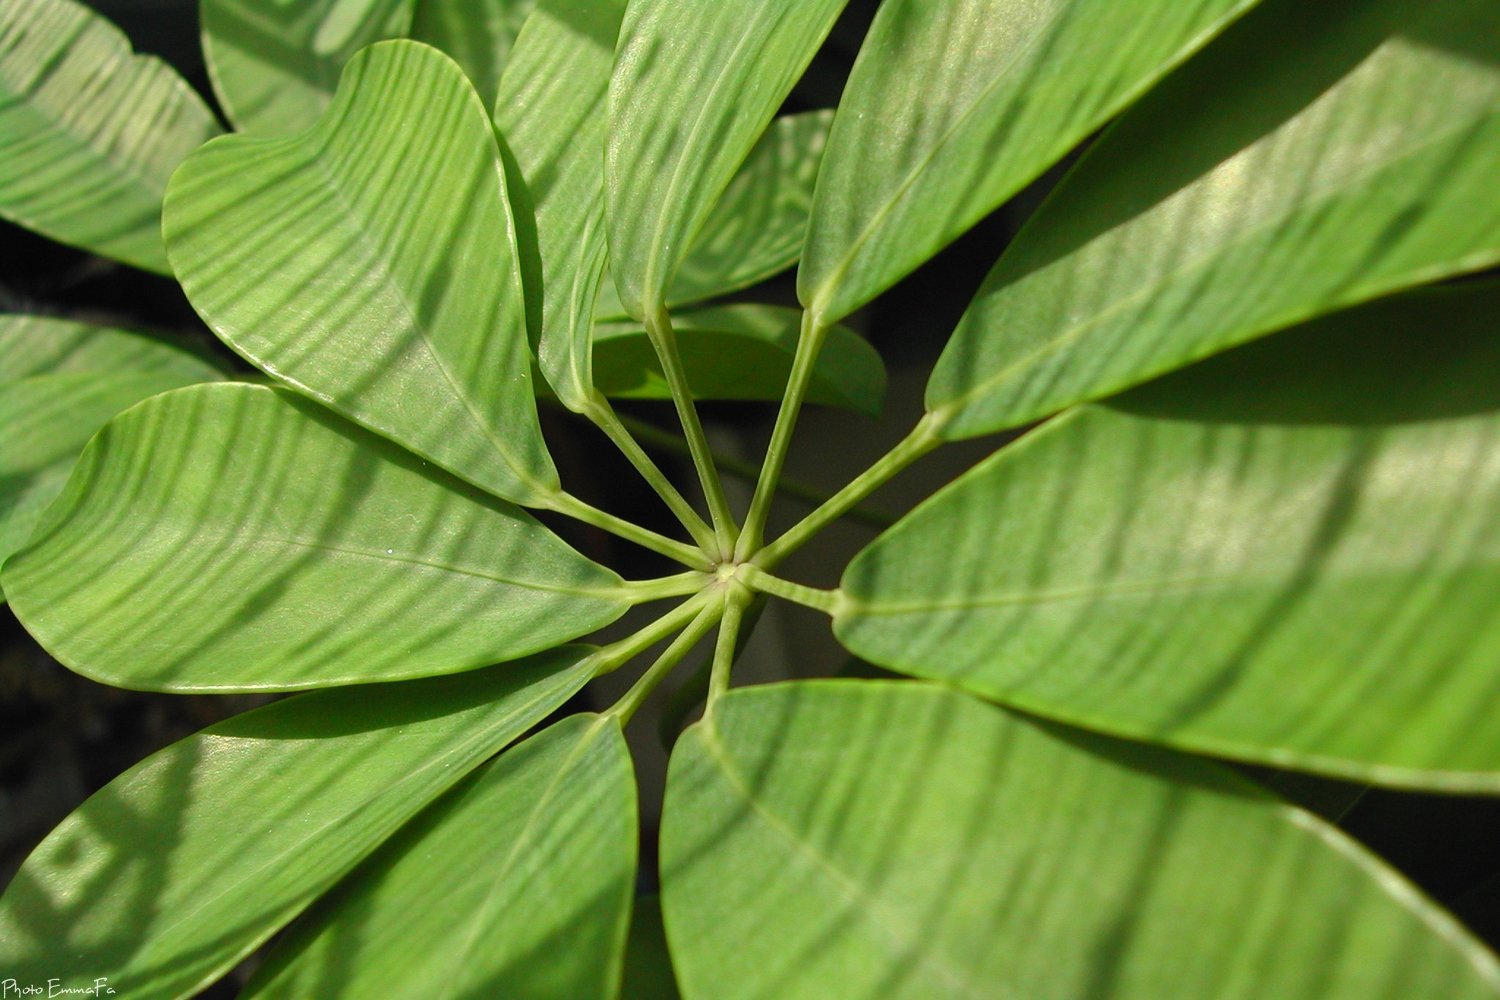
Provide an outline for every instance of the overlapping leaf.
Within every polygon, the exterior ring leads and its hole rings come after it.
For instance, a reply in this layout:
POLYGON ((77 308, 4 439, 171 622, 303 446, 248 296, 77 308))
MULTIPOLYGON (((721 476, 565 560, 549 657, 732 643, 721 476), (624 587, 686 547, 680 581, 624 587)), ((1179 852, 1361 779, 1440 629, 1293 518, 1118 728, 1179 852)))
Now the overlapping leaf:
POLYGON ((1414 997, 1480 998, 1500 996, 1500 970, 1478 944, 1400 878, 1329 825, 1272 799, 1205 762, 1028 722, 949 690, 904 682, 839 681, 779 685, 732 692, 680 740, 673 754, 662 831, 663 907, 679 982, 687 999, 886 1000, 1216 997, 1225 1000, 1407 1000, 1414 997))
POLYGON ((413 15, 410 34, 413 39, 431 44, 449 54, 464 70, 482 99, 489 102, 496 93, 512 47, 524 23, 536 5, 535 0, 418 0, 413 15))
POLYGON ((337 99, 313 130, 287 138, 226 137, 197 152, 174 177, 165 207, 165 228, 173 264, 193 305, 225 341, 270 374, 477 485, 518 503, 543 504, 557 492, 557 478, 537 425, 517 252, 490 116, 455 63, 429 46, 398 40, 369 47, 348 64, 337 99))
MULTIPOLYGON (((683 311, 673 318, 679 350, 693 395, 701 399, 779 400, 787 383, 802 318, 798 310, 754 304, 739 304, 683 311)), ((808 401, 878 414, 887 381, 880 356, 867 342, 846 327, 832 327, 811 378, 808 401)), ((594 328, 594 380, 604 394, 624 398, 669 399, 669 388, 647 334, 637 322, 602 323, 594 328)))
MULTIPOLYGON (((845 90, 818 188, 799 285, 802 301, 826 323, 843 317, 901 278, 1021 188, 1258 0, 888 0, 879 10, 845 90)), ((1170 148, 1169 133, 1156 138, 1170 148)))
POLYGON ((593 393, 590 341, 594 304, 605 268, 602 147, 605 134, 605 100, 612 68, 614 46, 624 8, 623 0, 542 0, 521 34, 500 87, 494 118, 510 150, 522 182, 514 186, 520 237, 526 252, 528 317, 537 346, 538 365, 559 399, 572 410, 585 410, 593 393))
POLYGON ((0 216, 66 243, 157 272, 169 271, 160 236, 161 200, 172 170, 196 147, 220 131, 206 105, 174 71, 155 57, 134 55, 126 38, 116 27, 73 0, 7 0, 0 8, 0 177, 0 216))
MULTIPOLYGON (((802 250, 816 178, 834 113, 825 110, 781 116, 774 120, 751 151, 705 221, 668 290, 667 305, 675 307, 718 297, 760 282, 795 264, 802 250)), ((595 318, 618 319, 627 315, 611 282, 603 282, 596 305, 595 318)))
POLYGON ((111 782, 63 822, 28 858, 0 901, 0 968, 22 983, 89 984, 104 976, 122 992, 147 1000, 192 996, 276 931, 469 771, 563 703, 590 678, 586 649, 573 647, 480 673, 301 696, 239 716, 171 746, 111 782))
POLYGON ((200 0, 204 57, 220 103, 237 129, 264 135, 277 135, 300 131, 314 125, 332 102, 344 65, 359 49, 380 40, 404 37, 411 25, 416 0, 286 0, 270 3, 259 0, 200 0))
POLYGON ((424 813, 304 917, 278 946, 246 991, 245 997, 332 998, 370 995, 568 998, 607 1000, 617 995, 636 867, 636 801, 631 758, 616 719, 578 713, 513 748, 424 813))
POLYGON ((630 606, 631 590, 614 573, 585 559, 520 509, 468 487, 385 441, 286 391, 238 384, 192 387, 155 397, 121 415, 88 444, 67 487, 24 549, 5 564, 3 584, 17 616, 52 655, 82 674, 122 687, 180 691, 282 690, 457 672, 541 650, 610 622, 630 606))
POLYGON ((626 11, 609 92, 609 120, 605 156, 606 213, 613 276, 620 300, 629 315, 638 319, 663 307, 677 271, 716 202, 833 25, 845 0, 635 0, 626 11))
POLYGON ((941 411, 947 437, 962 437, 1020 424, 1080 400, 1102 396, 1234 344, 1359 301, 1500 260, 1500 201, 1494 197, 1496 163, 1500 161, 1500 24, 1491 0, 1376 1, 1330 4, 1268 0, 1129 113, 1095 145, 993 270, 933 373, 927 407, 941 411))
POLYGON ((1079 725, 1196 750, 1378 782, 1490 791, 1500 789, 1500 720, 1487 708, 1500 681, 1500 394, 1493 374, 1500 369, 1500 285, 1483 284, 1378 303, 1243 348, 1101 406, 1062 417, 977 467, 915 511, 859 555, 847 570, 835 630, 851 651, 888 667, 954 682, 988 696, 1079 725))
POLYGON ((0 450, 0 563, 26 541, 45 508, 61 491, 81 449, 94 432, 118 412, 151 395, 191 383, 219 379, 221 372, 204 360, 154 337, 57 319, 20 315, 0 315, 0 425, 5 428, 5 444, 0 450))

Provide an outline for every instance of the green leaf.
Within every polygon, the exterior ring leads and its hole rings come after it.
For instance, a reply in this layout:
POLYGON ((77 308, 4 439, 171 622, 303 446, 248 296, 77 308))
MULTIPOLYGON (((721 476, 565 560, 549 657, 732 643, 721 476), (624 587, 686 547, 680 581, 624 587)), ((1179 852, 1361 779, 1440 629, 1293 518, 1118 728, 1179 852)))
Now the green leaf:
POLYGON ((60 979, 65 986, 106 977, 133 1000, 189 997, 225 972, 336 882, 429 803, 580 689, 593 673, 584 648, 572 647, 499 668, 460 676, 298 696, 220 723, 159 752, 107 785, 59 825, 27 859, 0 900, 0 968, 22 983, 60 979))
POLYGON ((663 907, 679 983, 688 999, 888 1000, 1213 997, 1217 1000, 1406 1000, 1417 997, 1476 998, 1500 996, 1500 970, 1477 942, 1397 875, 1328 824, 1274 800, 1212 764, 1032 722, 941 688, 907 682, 822 681, 733 691, 679 740, 671 762, 662 831, 663 907))
POLYGON ((903 277, 1044 171, 1258 0, 889 0, 881 5, 846 86, 818 186, 799 283, 800 298, 825 323, 842 318, 903 277))
POLYGON ((506 752, 416 819, 300 921, 277 946, 245 992, 244 997, 333 998, 377 995, 556 998, 614 998, 620 975, 637 860, 636 794, 631 759, 617 719, 582 713, 568 717, 506 752))
POLYGON ((624 4, 618 0, 542 0, 523 30, 502 80, 494 115, 521 179, 513 187, 526 265, 528 311, 540 369, 562 403, 576 411, 585 410, 593 394, 590 347, 593 307, 605 268, 602 147, 605 134, 605 101, 624 4))
MULTIPOLYGON (((737 304, 684 311, 673 317, 679 349, 694 396, 701 399, 780 400, 788 379, 802 319, 799 310, 756 304, 737 304)), ((882 403, 886 382, 884 367, 877 352, 858 335, 844 326, 832 327, 812 377, 808 400, 876 415, 882 403)), ((598 388, 607 395, 625 398, 671 399, 668 385, 645 331, 638 322, 602 323, 594 329, 594 375, 598 388)))
POLYGON ((680 1000, 673 972, 664 930, 659 898, 653 895, 636 898, 625 956, 623 981, 620 993, 621 1000, 680 1000))
POLYGON ((1500 261, 1500 203, 1493 195, 1500 158, 1500 37, 1491 0, 1391 0, 1330 4, 1269 0, 1128 114, 1091 149, 990 274, 932 375, 926 403, 940 414, 946 438, 966 437, 1024 423, 1074 402, 1110 393, 1246 340, 1362 300, 1500 261))
POLYGON ((112 416, 147 397, 177 387, 222 377, 216 368, 188 352, 146 335, 57 319, 19 315, 0 315, 0 427, 5 427, 5 446, 0 451, 0 563, 25 543, 46 507, 61 491, 84 443, 112 416))
POLYGON ((1361 308, 1239 350, 1129 394, 1109 408, 1089 407, 1064 416, 978 466, 916 510, 859 555, 847 569, 835 630, 851 651, 890 668, 953 682, 1012 705, 1088 728, 1251 761, 1376 783, 1500 792, 1500 718, 1485 709, 1500 675, 1500 620, 1493 611, 1500 584, 1500 388, 1500 340, 1493 335, 1500 283, 1425 293, 1361 308))
MULTIPOLYGON (((756 284, 795 264, 802 250, 816 177, 833 117, 832 111, 824 110, 777 117, 754 146, 703 225, 670 286, 666 304, 675 307, 714 298, 756 284)), ((625 318, 626 312, 612 283, 604 282, 595 307, 596 318, 625 318)))
POLYGON ((619 297, 628 314, 638 319, 663 309, 680 262, 693 245, 716 202, 833 25, 846 0, 636 0, 627 7, 609 91, 608 138, 605 147, 605 190, 611 265, 619 297))
POLYGON ((333 100, 342 69, 355 53, 374 42, 406 36, 412 22, 415 0, 290 0, 268 3, 263 0, 200 0, 203 52, 213 87, 225 112, 238 130, 265 135, 292 133, 314 126, 333 100))
POLYGON ((165 207, 165 229, 172 262, 190 300, 221 338, 269 374, 484 489, 517 503, 544 504, 559 488, 537 421, 515 241, 491 119, 456 64, 429 46, 398 40, 367 48, 349 63, 335 103, 313 130, 287 138, 224 137, 191 157, 173 179, 165 207))
POLYGON ((410 33, 413 39, 431 44, 447 53, 462 67, 481 97, 487 101, 495 95, 510 51, 524 23, 536 5, 536 0, 420 0, 415 7, 410 33))
POLYGON ((542 650, 613 621, 631 604, 631 590, 614 573, 585 559, 521 510, 463 485, 388 443, 283 390, 231 384, 192 387, 155 397, 111 421, 85 449, 69 484, 24 549, 4 565, 4 588, 19 619, 52 654, 77 672, 118 687, 172 691, 286 690, 457 672, 542 650))
POLYGON ((169 272, 160 234, 161 200, 171 172, 189 152, 221 130, 203 101, 169 66, 154 57, 133 55, 127 38, 112 24, 73 0, 6 0, 0 7, 0 178, 0 216, 65 243, 156 272, 169 272))

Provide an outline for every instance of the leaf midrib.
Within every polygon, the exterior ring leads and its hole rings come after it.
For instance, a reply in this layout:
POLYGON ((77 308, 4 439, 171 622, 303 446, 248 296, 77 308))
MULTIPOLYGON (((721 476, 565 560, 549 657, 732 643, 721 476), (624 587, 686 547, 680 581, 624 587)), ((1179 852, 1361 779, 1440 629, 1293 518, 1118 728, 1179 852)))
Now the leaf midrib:
POLYGON ((1012 58, 996 72, 991 82, 980 90, 973 100, 932 145, 930 152, 919 160, 854 240, 845 254, 811 297, 811 309, 821 317, 827 309, 827 301, 839 283, 843 281, 859 252, 936 159, 945 149, 952 139, 989 100, 1001 83, 1008 81, 1010 72, 1048 35, 1060 16, 1065 4, 1059 3, 1054 8, 1036 34, 1016 50, 1012 58))
POLYGON ((195 540, 207 539, 213 542, 245 541, 319 551, 386 562, 425 567, 461 576, 484 580, 503 585, 546 592, 601 599, 622 598, 627 591, 623 586, 593 587, 575 587, 523 578, 498 575, 412 555, 381 552, 292 537, 246 532, 222 531, 207 531, 200 528, 191 532, 189 536, 195 540))
MULTIPOLYGON (((397 279, 397 271, 387 249, 386 242, 365 214, 346 194, 336 177, 320 156, 303 156, 304 166, 311 166, 314 178, 338 203, 369 250, 369 260, 378 267, 385 284, 393 290, 407 317, 410 329, 414 330, 435 367, 482 435, 501 457, 509 474, 540 498, 556 496, 556 489, 535 479, 483 417, 481 410, 455 379, 432 341, 426 326, 418 320, 417 312, 403 283, 397 279)), ((496 496, 491 487, 475 483, 496 496)), ((451 233, 445 233, 445 242, 451 242, 451 233)), ((397 444, 404 448, 409 446, 397 439, 397 444)), ((302 150, 299 142, 291 148, 302 150)), ((500 202, 508 209, 502 195, 500 202)), ((452 470, 457 474, 464 475, 460 470, 452 470)))
POLYGON ((724 776, 731 788, 768 829, 777 834, 838 886, 849 900, 862 905, 864 914, 885 930, 891 942, 902 948, 904 954, 915 956, 919 964, 932 968, 944 980, 975 1000, 996 1000, 994 993, 975 982, 924 934, 925 929, 908 923, 899 909, 889 906, 883 898, 868 891, 857 879, 846 872, 799 834, 795 828, 775 814, 758 798, 738 770, 710 720, 699 726, 700 741, 724 776))
MULTIPOLYGON (((1235 233, 1233 239, 1217 245, 1205 253, 1135 287, 1133 291, 1034 349, 964 392, 943 401, 933 412, 952 418, 976 399, 995 391, 1042 360, 1065 349, 1114 316, 1159 293, 1161 289, 1213 264, 1263 231, 1282 225, 1288 217, 1315 211, 1326 203, 1348 196, 1350 190, 1466 130, 1498 115, 1491 111, 1438 130, 1424 140, 1393 156, 1329 181, 1320 195, 1275 214, 1262 216, 1259 221, 1235 233)), ((1272 317, 1229 335, 1238 343, 1264 330, 1274 330, 1296 320, 1300 314, 1313 315, 1352 301, 1347 293, 1339 299, 1314 305, 1310 313, 1306 305, 1286 318, 1272 317)), ((1079 255, 1099 246, 1101 237, 1055 264, 1049 271, 1079 259, 1079 255)), ((1177 194, 1193 190, 1217 172, 1217 168, 1201 176, 1177 194)), ((1112 383, 1089 393, 1087 399, 1099 396, 1116 386, 1112 383)), ((993 293, 998 295, 1017 285, 1002 286, 993 293)), ((1258 143, 1245 148, 1244 153, 1255 148, 1258 143)), ((1128 221, 1115 231, 1131 226, 1128 221)), ((1404 280, 1390 287, 1402 287, 1404 280)))
MULTIPOLYGON (((388 800, 397 792, 436 770, 447 772, 451 758, 468 754, 471 747, 488 743, 514 719, 527 713, 540 703, 546 702, 551 691, 550 687, 536 695, 469 739, 451 746, 447 751, 433 756, 359 804, 356 808, 332 817, 315 828, 287 843, 285 850, 277 852, 230 884, 179 913, 178 918, 151 935, 156 941, 166 938, 178 927, 196 918, 200 913, 280 861, 297 853, 303 845, 320 837, 327 831, 372 808, 376 803, 388 800)), ((283 903, 270 918, 271 923, 290 908, 292 916, 345 873, 351 870, 375 848, 371 847, 350 861, 338 866, 342 871, 323 877, 318 888, 303 891, 292 901, 283 903)), ((463 777, 459 773, 443 787, 450 787, 463 777)), ((263 928, 268 921, 263 913, 256 923, 263 928)), ((440 790, 426 801, 430 802, 442 794, 440 790)), ((258 941, 245 948, 243 954, 254 948, 258 941)))

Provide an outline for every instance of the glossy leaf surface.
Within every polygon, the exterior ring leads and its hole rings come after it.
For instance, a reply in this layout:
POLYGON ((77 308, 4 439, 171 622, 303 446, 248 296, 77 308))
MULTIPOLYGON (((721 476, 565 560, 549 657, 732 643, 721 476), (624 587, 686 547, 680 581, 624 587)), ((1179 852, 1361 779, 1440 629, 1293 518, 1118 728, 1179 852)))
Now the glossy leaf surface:
POLYGON ((673 752, 662 832, 663 908, 679 982, 687 999, 934 1000, 1211 997, 1227 1000, 1404 1000, 1414 997, 1476 998, 1500 996, 1500 971, 1479 945, 1403 880, 1331 826, 1276 801, 1206 762, 1028 721, 949 690, 906 682, 824 681, 735 690, 719 702, 714 719, 688 729, 673 752))
POLYGON ((927 407, 945 412, 947 437, 965 437, 1027 422, 1071 403, 1113 392, 1245 340, 1401 288, 1500 261, 1500 200, 1494 198, 1496 163, 1500 161, 1500 23, 1491 0, 1381 1, 1321 4, 1268 0, 1125 116, 1096 144, 1001 259, 961 323, 928 384, 927 407))
POLYGON ((85 449, 71 480, 25 549, 6 563, 3 582, 16 615, 53 655, 79 673, 120 687, 173 691, 284 690, 457 672, 542 650, 610 622, 630 605, 630 592, 615 574, 581 556, 519 508, 497 501, 284 390, 237 384, 193 387, 156 397, 113 420, 85 449))
MULTIPOLYGON (((833 113, 825 110, 781 116, 772 121, 715 205, 678 270, 668 292, 667 305, 675 307, 714 298, 756 284, 795 264, 802 250, 815 184, 833 113)), ((597 319, 626 318, 613 282, 602 282, 595 312, 597 319)))
POLYGON ((6 440, 0 450, 0 563, 24 543, 46 507, 61 491, 81 449, 94 432, 118 412, 151 395, 188 384, 219 379, 222 373, 206 361, 154 337, 57 319, 20 315, 0 315, 0 423, 6 440))
POLYGON ((842 318, 893 284, 1031 181, 1257 0, 891 0, 881 5, 845 90, 818 190, 798 285, 802 301, 826 323, 842 318))
MULTIPOLYGON (((755 304, 742 304, 681 311, 672 318, 678 346, 694 397, 704 399, 779 401, 787 383, 802 316, 798 310, 755 304)), ((808 401, 874 414, 879 412, 887 378, 879 355, 867 342, 845 326, 831 328, 811 379, 808 401)), ((594 329, 594 375, 598 388, 607 395, 624 398, 670 399, 670 391, 644 328, 628 321, 601 324, 594 329)))
POLYGON ((226 342, 274 377, 495 494, 520 503, 538 503, 557 492, 556 476, 537 423, 516 247, 491 120, 457 65, 429 46, 401 40, 368 48, 348 64, 337 100, 313 130, 287 138, 226 137, 195 154, 174 177, 165 208, 165 226, 172 262, 192 304, 226 342))
POLYGON ((462 67, 483 100, 489 102, 495 95, 512 47, 524 23, 536 5, 535 0, 417 0, 409 36, 445 51, 462 67))
POLYGON ((313 126, 333 100, 343 67, 362 48, 379 40, 404 37, 411 25, 415 0, 199 0, 205 62, 221 105, 238 130, 263 135, 283 135, 313 126))
POLYGON ((132 54, 128 40, 114 25, 73 0, 7 0, 0 8, 0 169, 0 216, 51 238, 152 271, 169 272, 160 232, 161 201, 172 171, 192 150, 220 131, 214 117, 196 93, 167 65, 155 57, 132 54))
POLYGON ((584 647, 571 647, 491 670, 452 677, 311 694, 283 701, 215 725, 154 755, 112 782, 72 814, 28 858, 0 901, 0 965, 20 982, 91 983, 106 976, 123 995, 152 1000, 193 996, 281 927, 470 770, 562 704, 590 678, 584 647))
POLYGON ((501 84, 494 116, 522 180, 513 185, 525 266, 528 319, 536 344, 539 367, 558 398, 571 409, 583 411, 593 394, 590 338, 596 298, 606 266, 602 150, 605 133, 605 102, 624 3, 617 0, 542 0, 523 31, 501 84))
POLYGON ((1364 307, 1248 346, 1125 395, 1109 407, 1089 407, 1046 425, 974 469, 905 518, 851 562, 835 629, 851 651, 890 668, 952 681, 979 693, 1074 724, 1205 752, 1379 783, 1492 791, 1500 789, 1500 720, 1486 709, 1500 680, 1500 531, 1500 340, 1494 335, 1500 284, 1429 292, 1364 307))
POLYGON ((627 314, 639 319, 663 306, 677 270, 720 196, 833 25, 846 0, 636 0, 626 9, 609 94, 608 136, 605 148, 606 213, 613 278, 627 314))
POLYGON ((618 988, 636 869, 637 831, 635 780, 629 753, 616 719, 577 713, 513 747, 421 815, 304 917, 268 958, 245 993, 246 998, 329 998, 381 994, 393 996, 613 998, 618 988))

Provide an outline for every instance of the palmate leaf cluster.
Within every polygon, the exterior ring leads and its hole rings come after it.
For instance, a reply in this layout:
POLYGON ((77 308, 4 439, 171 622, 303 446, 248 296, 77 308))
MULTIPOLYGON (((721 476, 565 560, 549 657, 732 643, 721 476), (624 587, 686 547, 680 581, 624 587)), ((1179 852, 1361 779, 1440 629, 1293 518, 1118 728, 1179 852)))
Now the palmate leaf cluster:
POLYGON ((1493 0, 883 0, 836 110, 777 116, 844 8, 838 0, 380 0, 364 5, 204 0, 204 46, 230 135, 187 85, 73 0, 14 0, 0 15, 0 213, 41 233, 176 279, 214 334, 265 377, 250 383, 150 335, 28 316, 0 317, 1 585, 19 620, 64 665, 115 686, 170 692, 308 691, 216 725, 147 759, 88 800, 34 851, 0 900, 0 975, 23 982, 107 980, 129 997, 190 997, 278 934, 247 996, 759 997, 1477 998, 1500 995, 1500 965, 1452 919, 1340 832, 1208 756, 1412 789, 1500 790, 1500 338, 1500 284, 1454 280, 1500 261, 1500 5, 1493 0), (928 383, 925 417, 890 453, 780 537, 766 538, 767 516, 804 402, 876 411, 885 385, 880 357, 843 322, 1097 133, 968 304, 928 383), (781 562, 911 463, 941 444, 1035 425, 882 532, 826 591, 778 577, 781 562), (706 709, 672 749, 660 841, 661 900, 636 899, 639 808, 623 726, 675 665, 713 636, 706 709), (767 597, 820 609, 848 651, 910 679, 732 686, 735 652, 767 597), (682 524, 673 538, 569 493, 543 439, 538 401, 570 410, 608 434, 682 524), (781 400, 749 509, 729 505, 694 400, 781 400), (681 573, 631 581, 573 549, 528 511, 568 515, 682 563, 681 573), (671 399, 702 503, 663 476, 610 399, 671 399), (537 726, 598 675, 641 663, 638 683, 612 708, 537 726), (718 300, 796 264, 800 307, 718 300), (640 604, 653 624, 605 646, 577 645, 640 604))

